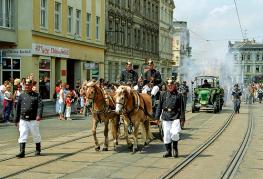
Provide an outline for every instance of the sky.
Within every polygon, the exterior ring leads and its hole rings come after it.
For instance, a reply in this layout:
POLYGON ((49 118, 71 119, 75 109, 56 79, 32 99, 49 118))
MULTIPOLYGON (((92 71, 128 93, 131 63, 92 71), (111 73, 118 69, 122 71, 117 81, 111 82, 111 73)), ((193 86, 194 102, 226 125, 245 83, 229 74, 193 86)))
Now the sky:
MULTIPOLYGON (((227 51, 228 41, 243 40, 235 8, 234 0, 174 0, 175 5, 176 7, 174 11, 174 20, 183 21, 187 21, 190 32, 190 43, 192 47, 192 52, 193 58, 218 58, 216 59, 224 58, 227 51)), ((243 30, 247 34, 247 38, 252 39, 254 38, 257 42, 263 42, 263 0, 236 0, 237 5, 243 30)))

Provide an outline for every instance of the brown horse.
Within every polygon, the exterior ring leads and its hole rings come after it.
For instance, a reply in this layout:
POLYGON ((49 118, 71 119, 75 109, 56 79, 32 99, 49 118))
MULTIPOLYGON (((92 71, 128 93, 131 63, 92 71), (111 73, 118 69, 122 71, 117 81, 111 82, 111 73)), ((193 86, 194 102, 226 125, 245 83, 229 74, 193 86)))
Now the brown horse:
MULTIPOLYGON (((124 120, 126 125, 126 130, 127 128, 127 125, 131 123, 134 127, 133 135, 134 141, 133 148, 133 152, 137 151, 138 149, 138 132, 140 124, 141 123, 142 123, 145 130, 146 136, 144 144, 148 144, 152 136, 150 130, 150 117, 152 114, 152 104, 151 97, 147 94, 140 94, 136 91, 132 89, 128 86, 119 86, 116 92, 115 98, 116 102, 116 106, 115 111, 116 113, 124 115, 124 120)), ((125 133, 128 144, 129 146, 130 142, 128 140, 128 135, 127 130, 125 132, 125 133)))
POLYGON ((98 151, 100 150, 100 146, 97 138, 96 133, 97 126, 99 122, 104 122, 105 127, 104 130, 104 146, 102 150, 104 151, 108 151, 108 133, 109 129, 108 125, 111 120, 112 133, 114 140, 114 149, 116 149, 116 145, 118 145, 118 137, 117 132, 118 134, 119 115, 114 112, 115 105, 113 99, 113 95, 114 97, 115 93, 106 93, 105 90, 101 89, 96 82, 97 81, 92 81, 85 84, 85 82, 83 85, 82 90, 85 96, 88 101, 88 105, 91 109, 92 115, 92 131, 95 143, 95 150, 98 151))

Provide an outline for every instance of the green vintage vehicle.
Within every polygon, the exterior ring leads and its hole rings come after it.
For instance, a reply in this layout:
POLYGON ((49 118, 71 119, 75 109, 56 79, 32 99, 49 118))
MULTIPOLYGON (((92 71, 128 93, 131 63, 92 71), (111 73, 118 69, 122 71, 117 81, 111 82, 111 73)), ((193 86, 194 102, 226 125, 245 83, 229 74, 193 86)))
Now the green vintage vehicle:
POLYGON ((219 85, 219 78, 215 76, 198 76, 197 78, 196 76, 194 82, 192 82, 192 86, 194 87, 193 92, 193 96, 192 111, 193 113, 199 111, 210 111, 216 113, 222 110, 222 107, 224 102, 223 97, 224 99, 224 90, 219 85))

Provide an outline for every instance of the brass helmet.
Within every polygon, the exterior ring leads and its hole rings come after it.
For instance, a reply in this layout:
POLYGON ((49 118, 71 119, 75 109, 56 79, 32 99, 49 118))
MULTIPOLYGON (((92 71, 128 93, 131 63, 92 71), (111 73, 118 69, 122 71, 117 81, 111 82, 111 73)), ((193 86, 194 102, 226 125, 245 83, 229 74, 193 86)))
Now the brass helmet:
POLYGON ((126 63, 126 65, 132 65, 132 63, 129 59, 126 63))
POLYGON ((174 80, 171 79, 173 78, 168 78, 166 82, 168 84, 166 85, 170 85, 174 84, 174 80))
POLYGON ((149 59, 147 63, 149 65, 153 65, 154 63, 152 59, 149 59))

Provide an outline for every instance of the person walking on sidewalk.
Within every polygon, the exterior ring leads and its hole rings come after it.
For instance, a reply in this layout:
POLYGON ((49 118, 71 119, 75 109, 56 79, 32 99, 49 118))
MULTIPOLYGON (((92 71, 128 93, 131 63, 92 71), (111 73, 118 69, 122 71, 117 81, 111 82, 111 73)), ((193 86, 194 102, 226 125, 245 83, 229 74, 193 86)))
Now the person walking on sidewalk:
POLYGON ((171 80, 171 79, 167 81, 167 90, 161 94, 158 107, 157 108, 155 117, 158 121, 160 117, 162 114, 162 119, 163 131, 164 135, 163 140, 166 148, 166 152, 163 156, 164 158, 168 157, 172 157, 172 146, 173 144, 174 157, 178 157, 178 149, 179 133, 181 130, 180 123, 182 102, 181 97, 182 96, 178 94, 176 87, 173 80, 171 80))
POLYGON ((39 129, 39 122, 42 116, 43 110, 43 105, 42 100, 40 94, 33 91, 32 90, 33 84, 32 80, 28 79, 27 78, 25 85, 25 92, 20 95, 18 99, 16 112, 15 121, 15 125, 20 127, 19 128, 19 133, 20 135, 18 140, 20 147, 20 153, 16 156, 19 158, 24 158, 25 156, 25 148, 28 137, 29 132, 32 134, 34 143, 36 144, 36 147, 35 156, 39 156, 41 151, 41 137, 39 129))

